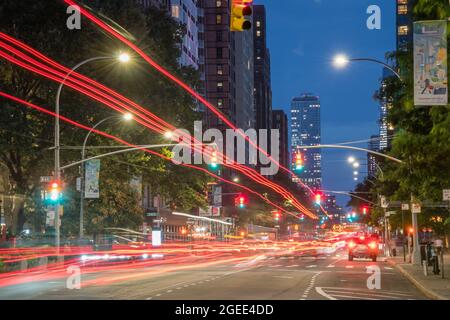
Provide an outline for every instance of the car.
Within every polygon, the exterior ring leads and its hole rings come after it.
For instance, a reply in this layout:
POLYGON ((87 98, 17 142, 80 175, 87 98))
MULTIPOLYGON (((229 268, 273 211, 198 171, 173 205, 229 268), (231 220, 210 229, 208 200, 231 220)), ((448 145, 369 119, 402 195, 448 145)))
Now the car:
POLYGON ((362 236, 352 238, 348 243, 348 260, 352 262, 354 258, 370 258, 374 262, 376 262, 379 251, 378 241, 374 238, 361 235, 362 236))

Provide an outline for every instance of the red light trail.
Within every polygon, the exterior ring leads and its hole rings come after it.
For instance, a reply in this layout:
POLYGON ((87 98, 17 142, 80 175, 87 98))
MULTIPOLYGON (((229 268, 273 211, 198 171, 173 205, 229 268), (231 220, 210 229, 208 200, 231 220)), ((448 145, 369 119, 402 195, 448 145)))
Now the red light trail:
MULTIPOLYGON (((248 136, 237 130, 238 128, 218 109, 188 85, 179 79, 152 59, 138 47, 110 26, 86 10, 81 6, 72 0, 64 0, 65 4, 78 6, 80 9, 80 13, 102 29, 109 33, 132 49, 148 63, 163 75, 175 83, 203 104, 228 126, 233 129, 238 131, 240 135, 246 139, 251 144, 268 157, 284 171, 295 177, 296 177, 295 173, 283 166, 269 155, 266 151, 262 149, 256 144, 250 140, 248 136)), ((314 195, 313 190, 299 179, 300 184, 314 195)))
MULTIPOLYGON (((71 76, 66 78, 66 85, 106 105, 119 112, 125 113, 113 103, 115 103, 143 119, 151 123, 150 125, 140 119, 136 121, 152 130, 162 134, 170 129, 174 129, 174 127, 164 123, 168 128, 163 127, 155 121, 150 119, 141 113, 132 109, 127 105, 113 98, 97 89, 74 78, 77 77, 85 80, 91 83, 126 102, 130 103, 141 111, 143 111, 154 119, 162 120, 144 108, 134 103, 112 90, 88 78, 77 73, 73 73, 74 77, 71 76), (102 98, 95 95, 100 94, 102 98)), ((57 71, 31 58, 10 46, 0 41, 0 47, 9 51, 26 62, 21 61, 1 51, 0 56, 26 69, 58 82, 64 81, 65 74, 57 71), (41 69, 38 69, 26 63, 30 63, 41 69)), ((229 167, 239 171, 257 182, 265 185, 277 192, 287 199, 292 201, 294 206, 302 212, 314 219, 317 217, 301 204, 287 191, 278 185, 271 182, 266 178, 262 176, 253 169, 244 166, 233 164, 225 164, 229 167)), ((60 65, 33 49, 15 39, 0 32, 0 37, 14 43, 14 45, 19 46, 50 64, 57 67, 65 72, 69 72, 70 70, 60 65)))
MULTIPOLYGON (((267 203, 277 208, 290 215, 297 216, 297 215, 288 211, 276 204, 257 192, 247 187, 226 179, 214 174, 203 168, 192 165, 186 164, 180 164, 180 165, 197 170, 201 171, 217 179, 226 183, 243 189, 248 192, 257 196, 263 200, 267 203)), ((36 110, 50 115, 54 117, 57 117, 56 113, 53 112, 21 99, 1 91, 0 92, 0 96, 11 100, 28 107, 36 110)), ((92 132, 113 140, 121 144, 129 146, 133 148, 139 148, 137 145, 132 144, 125 141, 117 137, 96 129, 93 129, 92 132)), ((80 128, 90 132, 91 128, 87 126, 81 124, 70 119, 60 115, 59 118, 61 120, 79 128, 80 128)), ((142 151, 147 152, 168 161, 171 161, 171 158, 161 154, 155 151, 145 148, 140 148, 142 151)))

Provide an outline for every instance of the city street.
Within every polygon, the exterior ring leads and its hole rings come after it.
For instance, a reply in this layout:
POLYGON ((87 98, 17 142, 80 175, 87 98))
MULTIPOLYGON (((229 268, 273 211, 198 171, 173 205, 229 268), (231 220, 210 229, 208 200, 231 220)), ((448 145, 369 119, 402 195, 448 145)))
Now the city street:
MULTIPOLYGON (((21 286, 13 286, 0 291, 0 299, 95 299, 182 300, 349 300, 404 300, 427 299, 414 286, 382 258, 376 264, 363 259, 348 262, 346 253, 341 250, 332 255, 315 257, 294 257, 290 256, 270 257, 255 261, 251 259, 238 263, 228 263, 205 267, 195 268, 149 276, 142 276, 137 280, 123 281, 109 285, 93 284, 78 290, 67 290, 65 281, 40 282, 21 286), (368 273, 366 267, 377 265, 381 272, 381 289, 369 290, 367 284, 368 273)), ((82 282, 100 278, 106 275, 105 274, 82 277, 82 282)), ((139 270, 126 270, 128 276, 139 270)))
MULTIPOLYGON (((166 311, 177 319, 188 315, 207 317, 205 308, 184 309, 185 300, 213 305, 215 300, 232 301, 225 313, 209 313, 209 317, 259 315, 283 319, 303 301, 365 301, 450 300, 450 125, 449 82, 450 0, 142 0, 0 0, 0 301, 51 301, 90 300, 115 301, 125 300, 156 306, 151 312, 166 311), (260 304, 266 301, 291 306, 272 312, 260 304), (239 301, 256 301, 251 311, 240 309, 239 301)), ((345 308, 316 309, 320 312, 353 313, 345 308)))

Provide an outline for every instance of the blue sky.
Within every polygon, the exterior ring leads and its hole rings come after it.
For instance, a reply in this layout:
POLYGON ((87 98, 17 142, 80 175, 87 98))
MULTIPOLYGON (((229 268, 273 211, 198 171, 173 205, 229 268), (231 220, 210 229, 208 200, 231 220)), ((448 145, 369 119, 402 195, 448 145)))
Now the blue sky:
MULTIPOLYGON (((361 62, 353 63, 345 69, 335 69, 330 61, 336 53, 345 53, 351 57, 369 57, 384 60, 386 52, 395 50, 395 1, 373 0, 255 0, 255 4, 265 4, 267 13, 268 25, 268 44, 271 54, 273 102, 273 109, 283 109, 290 114, 290 102, 293 97, 306 91, 321 97, 322 134, 322 143, 332 143, 368 139, 370 135, 378 133, 379 106, 373 99, 373 93, 378 89, 383 67, 376 64, 361 62), (369 16, 366 11, 370 5, 378 5, 381 9, 381 30, 369 30, 366 26, 366 21, 369 16)), ((329 149, 323 151, 323 163, 322 167, 324 190, 352 190, 355 185, 352 174, 353 170, 344 160, 350 155, 366 159, 366 154, 329 149)), ((348 200, 348 197, 338 196, 338 203, 344 206, 348 200)), ((367 172, 365 165, 360 171, 367 172)))

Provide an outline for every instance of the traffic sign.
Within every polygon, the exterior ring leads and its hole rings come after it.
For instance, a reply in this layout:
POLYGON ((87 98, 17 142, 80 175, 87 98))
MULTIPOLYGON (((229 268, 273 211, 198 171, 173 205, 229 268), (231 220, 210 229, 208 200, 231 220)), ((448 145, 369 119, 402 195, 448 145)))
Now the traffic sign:
POLYGON ((405 203, 401 205, 402 212, 403 211, 407 211, 411 208, 410 207, 408 203, 405 203))
POLYGON ((443 200, 446 201, 450 201, 450 189, 444 189, 443 192, 443 200))
POLYGON ((396 213, 396 211, 389 211, 387 212, 386 212, 385 216, 388 217, 392 216, 390 215, 395 215, 396 213))
POLYGON ((421 205, 418 203, 413 203, 412 206, 412 213, 421 213, 421 205))
POLYGON ((381 207, 384 208, 388 208, 389 204, 385 196, 381 196, 381 207))
POLYGON ((53 177, 51 176, 41 176, 40 179, 40 183, 50 183, 48 182, 52 181, 53 177))

